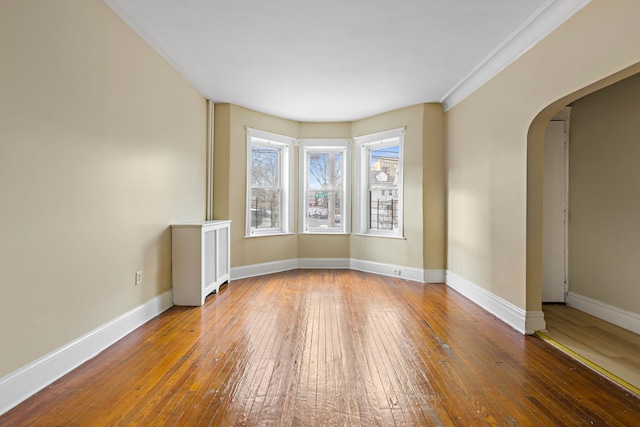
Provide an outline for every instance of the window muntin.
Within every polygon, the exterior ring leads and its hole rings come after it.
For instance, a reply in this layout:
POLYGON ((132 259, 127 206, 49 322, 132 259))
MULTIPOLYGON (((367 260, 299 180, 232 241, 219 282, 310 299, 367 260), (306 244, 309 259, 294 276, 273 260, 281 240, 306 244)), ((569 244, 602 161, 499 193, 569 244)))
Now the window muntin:
POLYGON ((300 233, 348 233, 350 228, 350 207, 348 186, 349 170, 349 143, 345 140, 306 140, 301 143, 300 155, 301 175, 300 198, 301 202, 300 217, 300 233))
POLYGON ((251 226, 257 229, 281 229, 280 224, 280 208, 282 205, 282 194, 280 170, 281 170, 282 151, 282 147, 266 147, 259 144, 256 144, 251 146, 251 193, 250 198, 251 220, 251 226))
POLYGON ((356 227, 358 233, 391 237, 402 237, 403 233, 402 199, 403 189, 402 169, 403 163, 403 129, 397 129, 378 134, 374 134, 356 138, 356 145, 358 173, 357 189, 358 193, 357 203, 356 227))
POLYGON ((246 233, 247 237, 263 235, 284 234, 290 232, 292 218, 290 198, 292 193, 292 184, 291 179, 293 138, 278 135, 252 129, 247 130, 247 194, 246 233))
POLYGON ((398 226, 399 200, 399 144, 395 145, 388 145, 381 147, 371 147, 368 151, 369 163, 368 202, 369 207, 368 222, 368 228, 371 230, 397 230, 398 226))

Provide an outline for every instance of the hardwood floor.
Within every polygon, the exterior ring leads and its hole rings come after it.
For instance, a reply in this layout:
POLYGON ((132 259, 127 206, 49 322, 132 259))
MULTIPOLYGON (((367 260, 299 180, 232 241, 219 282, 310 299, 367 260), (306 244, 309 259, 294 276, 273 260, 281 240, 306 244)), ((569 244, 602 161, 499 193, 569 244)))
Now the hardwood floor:
POLYGON ((628 383, 636 390, 640 389, 640 335, 636 334, 571 307, 565 305, 551 304, 544 304, 543 309, 547 326, 546 334, 554 340, 567 347, 574 352, 628 383))
POLYGON ((173 307, 58 381, 1 417, 0 426, 78 425, 208 425, 297 426, 488 425, 511 426, 546 425, 640 425, 640 399, 537 338, 523 336, 444 285, 419 283, 347 270, 299 270, 234 281, 197 308, 173 307))

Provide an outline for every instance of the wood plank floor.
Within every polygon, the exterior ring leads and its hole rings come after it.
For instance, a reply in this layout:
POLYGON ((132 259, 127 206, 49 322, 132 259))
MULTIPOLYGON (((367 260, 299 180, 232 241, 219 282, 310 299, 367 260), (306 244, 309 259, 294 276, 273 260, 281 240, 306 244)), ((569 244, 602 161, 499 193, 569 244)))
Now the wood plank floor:
POLYGON ((347 270, 299 270, 234 281, 198 308, 174 307, 155 318, 68 375, 0 417, 1 426, 63 425, 68 426, 124 425, 352 426, 451 426, 608 425, 627 426, 640 425, 640 399, 537 338, 522 336, 445 285, 419 283, 347 270))
POLYGON ((640 335, 636 334, 571 307, 557 304, 544 304, 543 309, 547 326, 547 335, 556 341, 635 387, 640 389, 640 335))

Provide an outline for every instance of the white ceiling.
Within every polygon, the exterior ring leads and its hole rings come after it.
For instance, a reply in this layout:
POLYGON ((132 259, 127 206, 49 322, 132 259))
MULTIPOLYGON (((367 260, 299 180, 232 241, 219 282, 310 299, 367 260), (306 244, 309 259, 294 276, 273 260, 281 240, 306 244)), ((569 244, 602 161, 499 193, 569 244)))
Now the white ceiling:
POLYGON ((419 103, 441 102, 450 108, 490 78, 586 4, 588 0, 230 0, 105 0, 122 18, 173 66, 206 98, 218 102, 227 102, 281 117, 301 121, 350 121, 419 103))

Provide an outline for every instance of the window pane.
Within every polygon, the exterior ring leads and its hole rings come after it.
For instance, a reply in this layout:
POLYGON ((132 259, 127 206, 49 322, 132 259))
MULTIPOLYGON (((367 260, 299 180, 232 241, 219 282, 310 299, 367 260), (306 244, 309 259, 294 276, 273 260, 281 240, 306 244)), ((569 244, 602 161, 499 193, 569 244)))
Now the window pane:
POLYGON ((253 145, 251 151, 252 155, 251 166, 251 186, 253 187, 272 188, 280 186, 280 149, 253 145))
POLYGON ((343 228, 341 222, 341 191, 336 191, 342 189, 342 171, 343 153, 335 151, 309 151, 307 158, 307 184, 308 188, 307 197, 307 210, 306 229, 326 229, 339 230, 343 228))
POLYGON ((369 228, 373 230, 396 230, 398 227, 398 211, 399 201, 397 196, 391 196, 388 191, 386 196, 381 193, 385 190, 376 189, 369 191, 369 202, 370 206, 369 213, 369 228))
POLYGON ((334 191, 309 191, 307 194, 307 222, 308 228, 333 229, 342 229, 341 202, 341 193, 334 191))
POLYGON ((369 226, 370 230, 397 230, 398 226, 398 193, 397 189, 399 184, 398 163, 399 165, 399 145, 395 145, 370 150, 369 226))
POLYGON ((356 149, 356 164, 358 168, 355 185, 358 194, 355 205, 356 209, 355 215, 356 229, 358 233, 380 236, 401 238, 403 230, 403 160, 404 128, 399 128, 391 130, 354 138, 356 149))
POLYGON ((280 190, 251 189, 251 227, 260 228, 280 228, 280 190))
POLYGON ((331 189, 342 188, 342 152, 309 152, 307 165, 308 171, 308 189, 331 189))
POLYGON ((399 146, 397 145, 370 150, 370 187, 388 187, 398 185, 398 180, 399 146))

